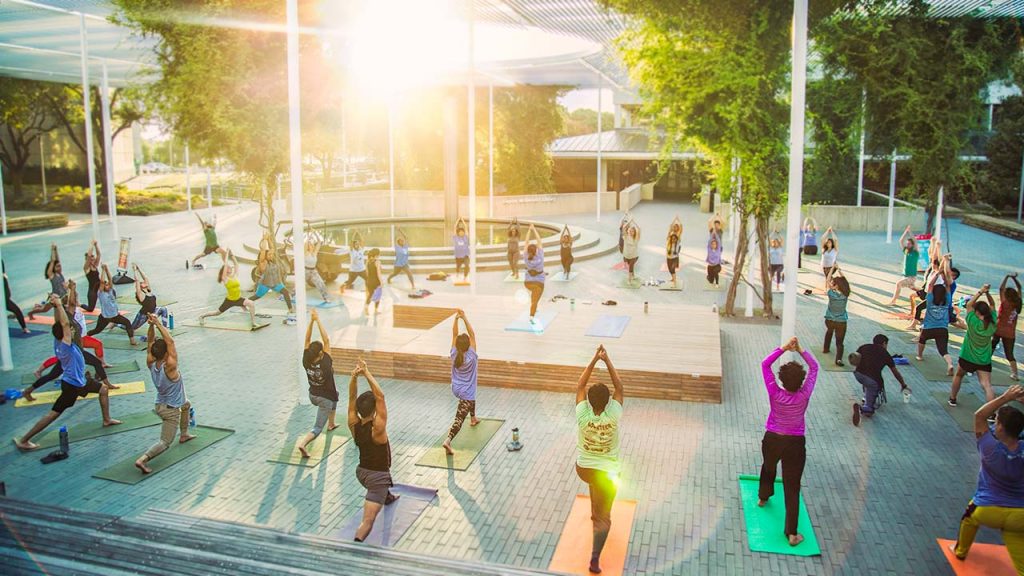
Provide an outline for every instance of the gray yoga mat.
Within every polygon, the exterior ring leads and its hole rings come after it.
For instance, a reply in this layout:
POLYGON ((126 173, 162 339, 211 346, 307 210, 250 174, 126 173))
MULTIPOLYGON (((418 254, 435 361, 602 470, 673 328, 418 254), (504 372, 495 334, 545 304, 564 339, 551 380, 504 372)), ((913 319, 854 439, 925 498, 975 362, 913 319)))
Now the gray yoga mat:
MULTIPOLYGON (((436 498, 438 490, 429 488, 400 484, 395 484, 391 489, 392 494, 401 495, 398 500, 382 508, 375 521, 371 532, 364 541, 365 544, 387 547, 394 547, 405 533, 436 498)), ((355 533, 362 520, 363 511, 361 508, 345 521, 333 535, 337 540, 352 541, 355 533)))
POLYGON ((592 337, 620 338, 628 325, 631 318, 630 316, 614 315, 601 315, 594 321, 588 329, 585 335, 592 337))

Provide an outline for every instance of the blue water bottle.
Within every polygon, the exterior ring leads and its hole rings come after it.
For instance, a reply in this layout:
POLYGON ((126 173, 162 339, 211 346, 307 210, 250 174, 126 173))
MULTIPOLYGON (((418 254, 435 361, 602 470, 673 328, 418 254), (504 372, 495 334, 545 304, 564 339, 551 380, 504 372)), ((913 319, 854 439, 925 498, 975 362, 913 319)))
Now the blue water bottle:
POLYGON ((59 441, 60 451, 65 454, 68 454, 69 450, 69 440, 67 428, 66 426, 61 426, 59 430, 59 441))
POLYGON ((168 316, 168 329, 173 331, 174 327, 174 317, 173 313, 169 313, 168 316))
POLYGON ((193 407, 190 407, 189 412, 189 427, 193 429, 196 425, 195 416, 195 411, 193 407))

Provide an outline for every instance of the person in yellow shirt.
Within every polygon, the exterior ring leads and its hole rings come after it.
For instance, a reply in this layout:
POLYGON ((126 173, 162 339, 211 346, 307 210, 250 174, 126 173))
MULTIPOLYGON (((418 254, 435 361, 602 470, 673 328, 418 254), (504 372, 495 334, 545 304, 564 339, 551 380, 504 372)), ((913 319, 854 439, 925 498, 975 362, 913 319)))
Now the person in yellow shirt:
POLYGON ((228 250, 218 277, 218 282, 224 284, 226 291, 226 296, 217 311, 207 312, 199 317, 200 325, 204 324, 206 318, 218 316, 235 306, 245 308, 249 312, 251 327, 255 328, 255 306, 253 301, 241 296, 241 284, 237 277, 238 263, 232 252, 228 250))

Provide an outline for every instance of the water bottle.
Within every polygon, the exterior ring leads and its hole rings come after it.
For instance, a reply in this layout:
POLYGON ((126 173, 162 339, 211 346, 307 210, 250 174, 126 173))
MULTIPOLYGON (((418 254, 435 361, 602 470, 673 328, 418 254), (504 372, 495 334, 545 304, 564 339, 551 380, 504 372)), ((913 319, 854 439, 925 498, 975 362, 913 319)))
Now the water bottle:
POLYGON ((193 429, 196 425, 195 416, 195 412, 194 407, 190 407, 189 412, 189 427, 193 429))
POLYGON ((646 300, 644 303, 644 312, 645 314, 649 312, 649 304, 646 300))
POLYGON ((190 263, 187 259, 186 261, 186 265, 185 269, 188 270, 190 269, 190 263))
POLYGON ((66 455, 69 451, 69 440, 67 428, 66 426, 61 426, 59 430, 59 441, 60 451, 66 455))
POLYGON ((905 389, 904 389, 902 394, 904 403, 909 403, 911 394, 909 390, 905 389))
POLYGON ((576 299, 572 298, 570 300, 570 310, 574 310, 575 308, 575 300, 576 299))
POLYGON ((717 304, 713 304, 711 311, 715 314, 718 314, 718 306, 717 304))
POLYGON ((173 330, 174 328, 174 317, 173 313, 169 313, 167 318, 168 328, 168 329, 173 330))

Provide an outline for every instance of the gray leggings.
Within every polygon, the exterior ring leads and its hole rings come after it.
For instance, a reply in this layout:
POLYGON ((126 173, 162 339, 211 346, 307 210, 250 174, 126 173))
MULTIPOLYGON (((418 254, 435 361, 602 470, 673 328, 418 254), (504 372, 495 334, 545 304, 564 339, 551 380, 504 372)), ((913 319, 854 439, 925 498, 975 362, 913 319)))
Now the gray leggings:
POLYGON ((305 277, 307 282, 312 284, 319 290, 322 299, 326 301, 328 297, 326 286, 319 272, 314 268, 305 268, 305 277))
POLYGON ((314 436, 318 436, 322 432, 328 421, 330 414, 336 410, 337 402, 316 395, 310 394, 309 399, 312 404, 318 407, 317 415, 311 432, 314 436))

